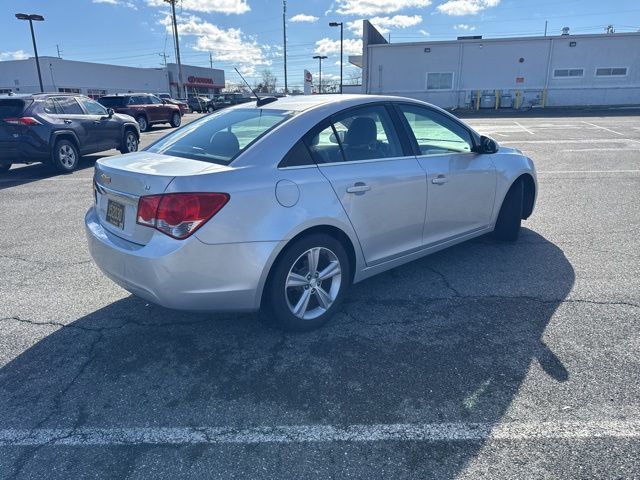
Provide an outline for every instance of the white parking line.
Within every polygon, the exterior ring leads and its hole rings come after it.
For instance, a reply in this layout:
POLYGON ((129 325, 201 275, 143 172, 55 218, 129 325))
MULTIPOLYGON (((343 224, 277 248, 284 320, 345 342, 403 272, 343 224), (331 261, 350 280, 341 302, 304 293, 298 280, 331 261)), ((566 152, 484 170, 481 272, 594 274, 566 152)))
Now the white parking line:
POLYGON ((533 132, 522 125, 518 122, 514 122, 516 125, 526 132, 527 132, 532 135, 535 135, 534 132, 533 132))
POLYGON ((607 128, 605 127, 599 126, 590 122, 582 121, 583 124, 589 125, 593 127, 607 131, 613 133, 617 135, 623 136, 624 134, 607 128))
POLYGON ((0 430, 0 446, 93 446, 140 445, 241 444, 332 442, 423 441, 432 442, 450 442, 492 440, 573 439, 610 438, 640 439, 640 421, 615 421, 564 422, 513 422, 496 425, 489 423, 386 424, 340 426, 324 425, 263 427, 243 428, 221 427, 82 428, 74 429, 37 429, 33 430, 7 429, 0 430))
POLYGON ((593 174, 602 174, 609 173, 607 174, 616 173, 640 173, 640 170, 635 170, 629 169, 631 170, 543 170, 537 171, 537 174, 571 174, 578 173, 582 174, 586 173, 593 174))
POLYGON ((575 143, 580 144, 595 143, 600 144, 613 143, 617 143, 640 142, 640 140, 625 138, 626 139, 610 138, 599 138, 597 139, 558 139, 536 140, 513 140, 503 141, 499 143, 524 144, 566 144, 575 143))

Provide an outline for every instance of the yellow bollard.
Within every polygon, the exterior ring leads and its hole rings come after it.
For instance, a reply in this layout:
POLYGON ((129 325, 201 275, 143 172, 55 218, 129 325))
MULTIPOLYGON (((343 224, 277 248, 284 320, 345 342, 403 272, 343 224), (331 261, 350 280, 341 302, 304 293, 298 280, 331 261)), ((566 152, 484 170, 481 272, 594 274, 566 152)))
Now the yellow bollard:
POLYGON ((501 94, 501 90, 495 90, 495 99, 496 97, 495 105, 495 109, 498 110, 500 105, 501 94))
POLYGON ((477 90, 476 93, 476 110, 479 110, 480 106, 480 100, 481 94, 480 90, 477 90))
POLYGON ((542 108, 545 108, 547 99, 547 89, 544 89, 542 94, 542 98, 541 103, 542 108))
POLYGON ((519 109, 520 108, 521 92, 520 90, 516 90, 515 95, 515 109, 519 109))

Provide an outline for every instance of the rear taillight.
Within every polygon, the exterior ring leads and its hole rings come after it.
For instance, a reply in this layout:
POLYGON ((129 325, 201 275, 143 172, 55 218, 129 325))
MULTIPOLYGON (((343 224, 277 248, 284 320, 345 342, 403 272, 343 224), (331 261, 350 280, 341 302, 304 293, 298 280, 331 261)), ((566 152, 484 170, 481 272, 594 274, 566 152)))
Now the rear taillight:
POLYGON ((38 120, 32 117, 12 117, 10 118, 3 118, 4 122, 16 125, 23 125, 27 126, 42 125, 38 120))
POLYGON ((137 224, 152 227, 176 239, 183 239, 187 238, 217 213, 229 201, 229 195, 225 193, 174 193, 170 194, 144 196, 139 199, 137 214, 137 224))

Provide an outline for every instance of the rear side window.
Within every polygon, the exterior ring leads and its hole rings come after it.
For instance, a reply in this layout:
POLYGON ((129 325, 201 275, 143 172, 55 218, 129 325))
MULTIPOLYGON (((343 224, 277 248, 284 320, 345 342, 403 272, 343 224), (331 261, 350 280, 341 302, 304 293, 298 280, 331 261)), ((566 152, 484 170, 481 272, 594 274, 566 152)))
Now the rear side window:
POLYGON ((45 101, 43 109, 45 113, 52 114, 59 114, 63 113, 61 108, 60 108, 55 100, 51 98, 50 98, 45 101))
POLYGON ((62 108, 63 114, 84 114, 84 112, 74 97, 57 97, 56 100, 59 106, 62 108))
POLYGON ((151 104, 151 102, 149 98, 145 96, 133 96, 129 98, 128 104, 131 105, 138 105, 151 104))
POLYGON ((302 140, 297 142, 285 156, 279 165, 279 167, 287 167, 300 166, 313 165, 315 164, 312 158, 308 149, 302 140))
POLYGON ((0 118, 5 118, 20 117, 26 108, 28 103, 23 100, 15 99, 0 99, 0 118))
POLYGON ((124 105, 124 103, 125 97, 103 97, 99 99, 98 98, 98 102, 104 106, 108 108, 120 107, 120 106, 124 105))

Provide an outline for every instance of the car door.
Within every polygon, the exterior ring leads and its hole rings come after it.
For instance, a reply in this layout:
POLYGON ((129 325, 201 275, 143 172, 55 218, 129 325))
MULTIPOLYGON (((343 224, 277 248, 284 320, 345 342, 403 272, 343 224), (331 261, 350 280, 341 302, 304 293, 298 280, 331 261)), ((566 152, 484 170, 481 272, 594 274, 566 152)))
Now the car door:
POLYGON ((99 149, 98 142, 93 134, 94 124, 93 117, 85 112, 74 96, 59 96, 54 98, 60 112, 54 115, 62 121, 63 127, 73 131, 80 142, 79 149, 82 154, 87 153, 94 152, 99 149))
POLYGON ((147 98, 151 105, 150 111, 153 111, 153 122, 168 122, 170 118, 172 110, 169 106, 165 105, 163 101, 159 98, 153 95, 149 95, 147 98))
POLYGON ((383 103, 351 109, 336 115, 306 136, 305 140, 321 172, 330 182, 352 224, 357 235, 367 264, 372 265, 400 256, 421 247, 426 204, 426 185, 425 174, 416 159, 401 141, 392 119, 392 113, 383 103))
POLYGON ((417 159, 427 176, 427 211, 423 238, 425 246, 435 244, 476 231, 481 230, 489 225, 492 217, 496 186, 496 172, 491 155, 475 153, 473 136, 466 127, 447 115, 430 108, 412 104, 399 104, 397 107, 408 131, 417 154, 417 159))
POLYGON ((87 97, 77 97, 77 99, 84 108, 87 114, 91 116, 92 122, 91 133, 94 137, 97 149, 104 150, 115 148, 120 145, 122 138, 121 125, 119 120, 112 116, 110 117, 105 107, 87 97))

